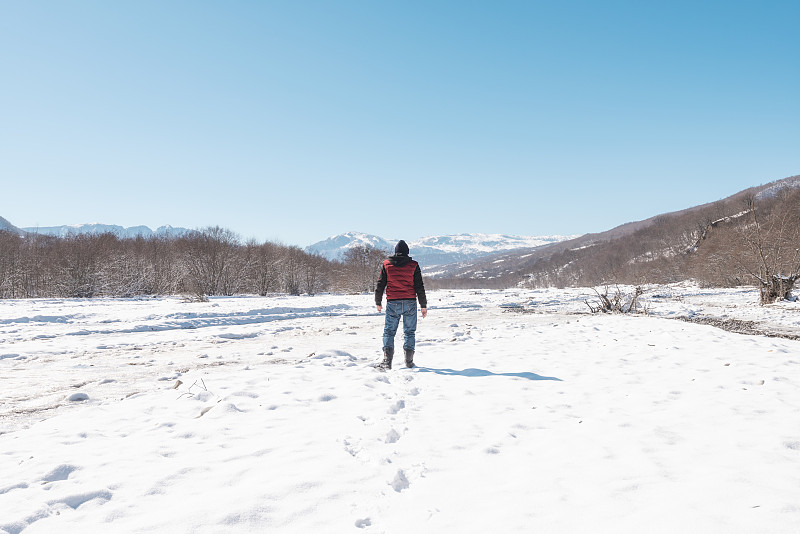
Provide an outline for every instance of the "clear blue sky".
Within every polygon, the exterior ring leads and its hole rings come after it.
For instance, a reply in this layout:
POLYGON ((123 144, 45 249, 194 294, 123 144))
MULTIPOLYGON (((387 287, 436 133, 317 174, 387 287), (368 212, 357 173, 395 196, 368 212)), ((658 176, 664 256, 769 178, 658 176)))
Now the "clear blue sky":
POLYGON ((0 12, 0 214, 19 227, 97 222, 125 225, 224 226, 244 236, 303 245, 352 229, 391 238, 471 232, 529 235, 585 233, 722 198, 737 191, 800 172, 800 2, 435 1, 74 1, 2 2, 0 12))

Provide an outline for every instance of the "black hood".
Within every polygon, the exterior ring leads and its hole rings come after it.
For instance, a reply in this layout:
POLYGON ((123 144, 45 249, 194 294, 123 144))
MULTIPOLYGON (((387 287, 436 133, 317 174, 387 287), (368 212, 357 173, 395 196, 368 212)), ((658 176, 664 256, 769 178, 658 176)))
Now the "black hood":
POLYGON ((393 255, 388 258, 391 264, 395 266, 402 266, 407 264, 412 258, 406 254, 398 254, 393 255))

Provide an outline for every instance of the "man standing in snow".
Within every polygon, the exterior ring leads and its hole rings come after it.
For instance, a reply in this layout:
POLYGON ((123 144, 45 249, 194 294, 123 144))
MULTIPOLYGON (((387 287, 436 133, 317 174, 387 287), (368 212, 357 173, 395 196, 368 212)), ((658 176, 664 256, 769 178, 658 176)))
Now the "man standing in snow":
POLYGON ((415 366, 413 360, 415 349, 415 334, 417 322, 417 298, 421 308, 422 318, 427 317, 427 301, 420 268, 417 262, 409 256, 409 248, 405 241, 400 240, 395 247, 395 254, 383 262, 375 293, 375 301, 378 312, 382 312, 382 300, 385 289, 387 300, 383 338, 383 349, 384 359, 377 367, 390 370, 394 353, 394 339, 401 317, 403 318, 405 364, 410 368, 415 366))

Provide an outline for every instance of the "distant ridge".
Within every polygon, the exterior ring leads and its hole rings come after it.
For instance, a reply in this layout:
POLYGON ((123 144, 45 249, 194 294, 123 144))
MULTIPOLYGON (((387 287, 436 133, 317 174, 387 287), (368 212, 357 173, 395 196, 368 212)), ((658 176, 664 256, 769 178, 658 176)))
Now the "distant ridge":
MULTIPOLYGON (((490 255, 514 250, 533 249, 570 239, 576 236, 516 236, 497 234, 482 234, 476 233, 439 236, 431 236, 408 241, 412 257, 428 267, 437 266, 473 260, 490 255)), ((356 232, 346 232, 316 243, 306 248, 307 252, 319 254, 331 260, 341 260, 349 249, 359 246, 369 246, 390 254, 394 249, 397 239, 386 239, 378 236, 356 232)))
POLYGON ((155 236, 174 237, 179 237, 189 232, 189 229, 169 226, 164 226, 158 227, 155 231, 146 226, 141 226, 127 227, 97 223, 88 223, 90 224, 67 225, 44 227, 26 227, 21 229, 28 233, 61 237, 66 237, 71 235, 90 234, 94 235, 106 233, 111 233, 120 238, 135 238, 140 237, 147 238, 155 236))
POLYGON ((317 254, 322 256, 330 260, 342 260, 347 250, 360 246, 365 246, 388 252, 393 250, 397 240, 390 241, 374 235, 357 232, 346 232, 346 233, 335 235, 306 247, 306 252, 317 254))
POLYGON ((2 217, 0 217, 0 231, 7 231, 12 232, 19 235, 24 235, 25 233, 23 230, 13 225, 9 221, 2 217))

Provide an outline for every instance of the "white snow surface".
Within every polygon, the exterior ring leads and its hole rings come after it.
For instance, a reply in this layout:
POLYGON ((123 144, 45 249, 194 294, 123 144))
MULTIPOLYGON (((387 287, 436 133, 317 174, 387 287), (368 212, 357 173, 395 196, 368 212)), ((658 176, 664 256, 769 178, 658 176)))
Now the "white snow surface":
POLYGON ((800 341, 743 335, 669 318, 710 316, 757 321, 800 330, 799 303, 759 307, 757 292, 748 288, 710 291, 687 284, 649 289, 643 299, 651 315, 590 315, 584 302, 595 294, 590 290, 429 291, 429 316, 419 321, 415 370, 397 366, 384 374, 370 366, 379 359, 383 321, 369 295, 348 296, 212 298, 209 303, 187 303, 178 298, 127 300, 0 300, 0 533, 138 532, 203 533, 219 532, 348 533, 614 532, 791 533, 800 532, 800 341))

